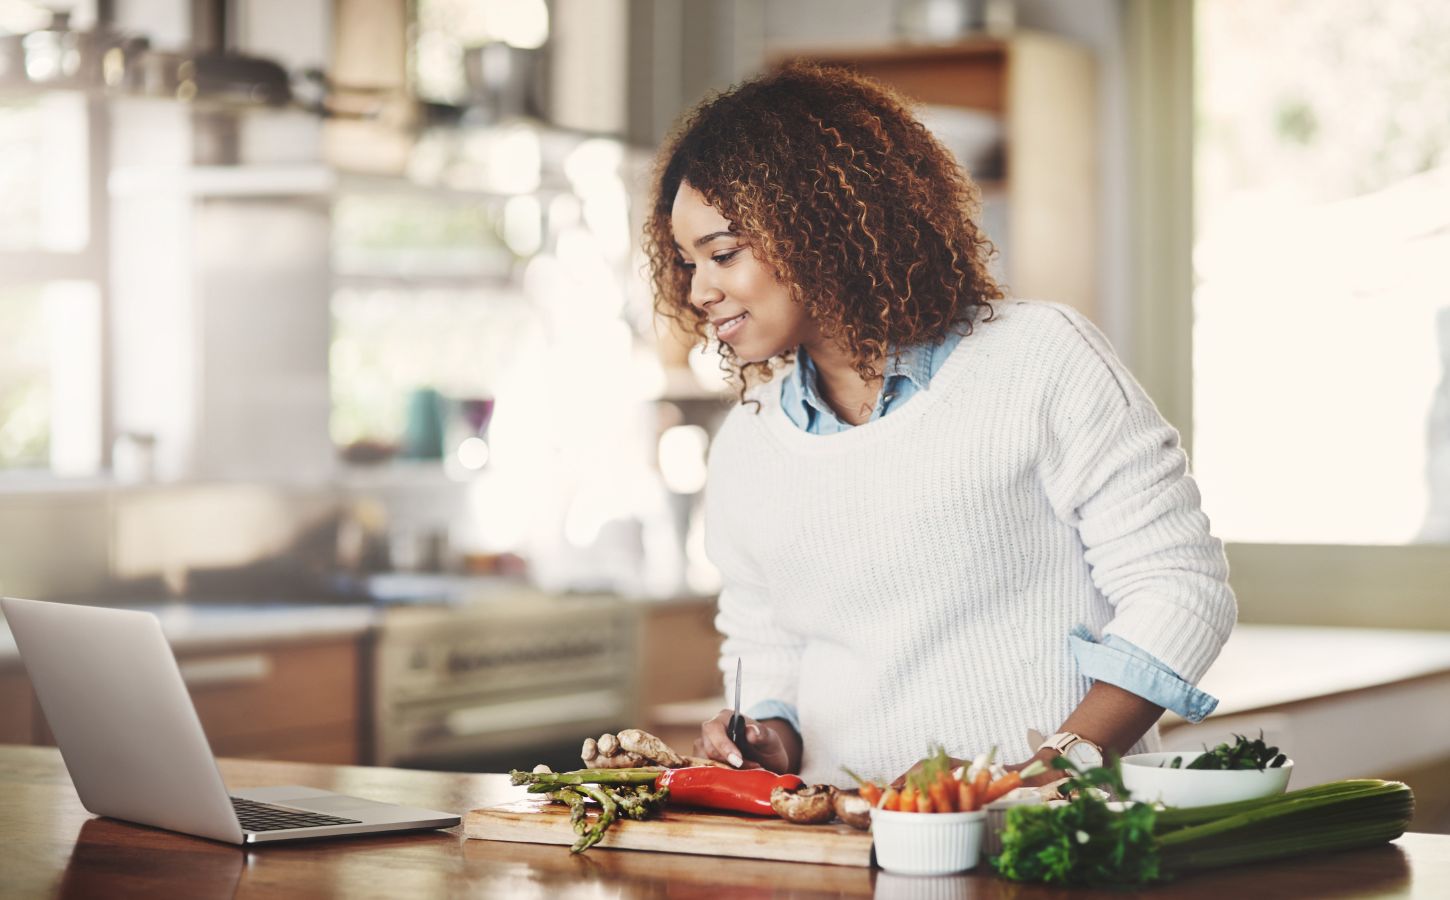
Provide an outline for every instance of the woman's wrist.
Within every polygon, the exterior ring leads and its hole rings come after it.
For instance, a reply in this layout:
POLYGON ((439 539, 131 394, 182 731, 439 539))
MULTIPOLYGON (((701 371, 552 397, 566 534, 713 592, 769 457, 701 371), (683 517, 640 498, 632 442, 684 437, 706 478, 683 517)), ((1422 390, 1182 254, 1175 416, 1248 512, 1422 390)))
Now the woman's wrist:
POLYGON ((771 730, 779 741, 784 753, 784 764, 778 768, 781 774, 799 774, 801 766, 803 749, 803 740, 790 722, 782 718, 769 718, 756 721, 760 726, 771 730))

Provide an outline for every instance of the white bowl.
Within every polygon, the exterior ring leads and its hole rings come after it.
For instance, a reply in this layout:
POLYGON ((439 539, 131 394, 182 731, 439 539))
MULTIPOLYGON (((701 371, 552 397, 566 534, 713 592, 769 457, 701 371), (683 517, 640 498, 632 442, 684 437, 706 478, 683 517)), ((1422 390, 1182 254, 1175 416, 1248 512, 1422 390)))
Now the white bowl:
POLYGON ((872 809, 872 829, 877 864, 886 871, 907 875, 941 875, 968 870, 978 863, 987 814, 983 811, 960 813, 926 813, 902 812, 872 809))
POLYGON ((1198 807, 1266 797, 1282 793, 1286 790, 1294 762, 1288 759, 1281 767, 1258 770, 1199 770, 1165 768, 1176 757, 1181 757, 1183 767, 1201 755, 1201 751, 1130 754, 1122 759, 1122 779, 1135 801, 1160 802, 1167 806, 1182 807, 1198 807))

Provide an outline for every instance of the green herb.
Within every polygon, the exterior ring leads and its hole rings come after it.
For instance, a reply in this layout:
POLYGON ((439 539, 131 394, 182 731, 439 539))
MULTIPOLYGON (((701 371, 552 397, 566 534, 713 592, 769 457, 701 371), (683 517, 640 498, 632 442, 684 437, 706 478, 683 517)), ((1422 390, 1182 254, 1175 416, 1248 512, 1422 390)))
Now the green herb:
POLYGON ((1019 881, 1088 886, 1129 885, 1159 880, 1158 854, 1154 840, 1155 810, 1150 804, 1131 804, 1119 813, 1109 808, 1099 791, 1106 788, 1122 796, 1127 795, 1116 759, 1108 766, 1082 771, 1064 756, 1052 760, 1053 768, 1075 772, 1058 790, 1076 795, 1070 803, 1055 806, 1023 805, 1008 809, 1001 853, 991 862, 1003 876, 1019 881))
POLYGON ((1236 742, 1231 746, 1225 742, 1210 750, 1205 747, 1205 751, 1186 766, 1182 766, 1182 757, 1176 757, 1164 766, 1168 768, 1185 768, 1193 770, 1241 770, 1273 768, 1281 767, 1287 758, 1277 747, 1266 745, 1261 731, 1258 739, 1250 742, 1244 735, 1235 735, 1236 742))
POLYGON ((1209 807, 1158 810, 1147 804, 1129 804, 1120 811, 1111 809, 1096 788, 1108 788, 1126 798, 1117 759, 1104 768, 1082 772, 1063 758, 1053 766, 1076 773, 1064 786, 1074 797, 1068 804, 1014 807, 1007 812, 1001 854, 991 861, 1000 873, 1015 880, 1071 885, 1122 886, 1147 884, 1192 871, 1386 843, 1402 834, 1413 813, 1413 794, 1405 784, 1374 779, 1343 780, 1271 797, 1209 807))

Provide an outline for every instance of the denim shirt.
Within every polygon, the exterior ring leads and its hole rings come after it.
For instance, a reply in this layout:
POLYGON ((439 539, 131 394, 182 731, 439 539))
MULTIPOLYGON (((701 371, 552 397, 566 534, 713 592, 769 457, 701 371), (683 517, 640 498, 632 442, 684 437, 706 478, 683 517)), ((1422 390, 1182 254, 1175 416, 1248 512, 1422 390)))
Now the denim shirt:
MULTIPOLYGON (((1098 638, 1085 626, 1079 624, 1065 638, 1082 674, 1093 680, 1112 684, 1174 712, 1196 724, 1215 709, 1219 701, 1185 681, 1162 662, 1130 642, 1111 634, 1098 638)), ((918 345, 893 354, 869 421, 873 421, 905 405, 917 392, 925 390, 963 336, 952 330, 940 346, 929 344, 918 345)), ((830 435, 855 427, 841 420, 819 394, 817 368, 803 346, 797 350, 797 364, 781 385, 782 409, 791 422, 809 434, 830 435)), ((791 704, 769 698, 755 704, 746 712, 752 719, 779 718, 787 721, 800 733, 801 729, 798 712, 791 704)))

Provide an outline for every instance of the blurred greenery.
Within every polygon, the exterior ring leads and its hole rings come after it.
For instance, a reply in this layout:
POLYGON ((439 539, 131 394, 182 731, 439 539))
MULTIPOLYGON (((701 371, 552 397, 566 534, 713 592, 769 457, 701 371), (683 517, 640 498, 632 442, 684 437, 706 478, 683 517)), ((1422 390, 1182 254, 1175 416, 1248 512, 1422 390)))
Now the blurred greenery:
POLYGON ((50 444, 50 394, 44 313, 40 286, 0 291, 0 346, 5 349, 0 355, 0 469, 42 469, 48 467, 50 444))
POLYGON ((1199 195, 1203 215, 1211 217, 1214 205, 1237 192, 1292 183, 1307 201, 1327 202, 1375 191, 1424 171, 1450 163, 1450 2, 1430 0, 1199 0, 1196 55, 1201 68, 1212 60, 1213 79, 1199 75, 1199 195))

